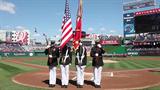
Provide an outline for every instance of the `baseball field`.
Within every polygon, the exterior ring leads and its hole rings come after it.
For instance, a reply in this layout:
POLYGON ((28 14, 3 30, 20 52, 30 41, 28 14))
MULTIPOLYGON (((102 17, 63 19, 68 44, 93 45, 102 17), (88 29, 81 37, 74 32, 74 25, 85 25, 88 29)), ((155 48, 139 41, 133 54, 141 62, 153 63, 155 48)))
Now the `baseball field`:
MULTIPOLYGON (((102 88, 99 90, 138 90, 160 90, 160 57, 158 56, 136 56, 134 57, 105 57, 104 60, 105 63, 102 74, 102 88)), ((54 89, 48 87, 48 72, 47 61, 47 57, 40 56, 38 57, 2 57, 0 60, 0 90, 35 90, 54 89)), ((86 90, 95 89, 91 80, 92 76, 92 72, 91 59, 92 58, 88 57, 88 63, 85 72, 85 84, 83 90, 86 90)), ((76 86, 76 72, 74 62, 74 57, 73 60, 71 67, 70 65, 70 78, 68 90, 73 90, 77 89, 76 86)), ((60 69, 61 68, 57 67, 57 84, 54 90, 59 89, 61 90, 60 84, 61 80, 60 69)))

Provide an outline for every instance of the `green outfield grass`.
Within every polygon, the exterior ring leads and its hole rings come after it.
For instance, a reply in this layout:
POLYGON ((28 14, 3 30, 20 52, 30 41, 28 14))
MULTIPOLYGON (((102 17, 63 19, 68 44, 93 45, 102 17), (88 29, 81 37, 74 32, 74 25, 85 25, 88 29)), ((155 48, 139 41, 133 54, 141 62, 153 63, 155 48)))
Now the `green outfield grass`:
POLYGON ((43 59, 37 59, 35 60, 27 60, 23 61, 26 63, 39 65, 46 66, 47 66, 47 60, 43 59))
POLYGON ((27 87, 13 83, 11 80, 11 78, 15 75, 19 73, 27 72, 32 71, 33 71, 37 70, 29 67, 26 67, 21 65, 10 63, 8 63, 0 62, 0 90, 43 90, 41 89, 34 88, 28 87, 27 87))
MULTIPOLYGON (((117 63, 106 63, 104 64, 104 68, 115 69, 121 69, 126 70, 130 69, 128 70, 132 69, 130 70, 134 69, 138 69, 153 68, 160 68, 160 60, 144 60, 140 59, 143 57, 134 57, 122 58, 116 58, 112 57, 114 58, 106 58, 112 60, 117 61, 117 63)), ((28 63, 41 65, 46 66, 47 64, 47 60, 37 59, 39 60, 25 60, 25 63, 28 63)), ((91 65, 91 59, 89 56, 88 59, 87 67, 91 67, 92 63, 91 65)), ((74 64, 74 59, 73 59, 71 67, 72 67, 76 66, 74 64)), ((145 58, 154 58, 152 57, 144 57, 145 58)), ((155 57, 158 58, 160 59, 160 57, 155 57)))

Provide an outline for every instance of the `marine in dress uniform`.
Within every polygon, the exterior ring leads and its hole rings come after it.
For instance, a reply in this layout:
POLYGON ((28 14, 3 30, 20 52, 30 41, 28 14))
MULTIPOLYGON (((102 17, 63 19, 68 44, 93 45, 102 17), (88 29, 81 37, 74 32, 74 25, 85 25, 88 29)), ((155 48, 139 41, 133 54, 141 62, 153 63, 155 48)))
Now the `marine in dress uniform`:
POLYGON ((102 48, 101 44, 98 42, 96 42, 94 47, 92 47, 90 54, 91 58, 92 56, 92 61, 93 71, 94 81, 93 79, 96 88, 101 88, 100 84, 101 82, 101 78, 102 66, 104 65, 102 53, 103 55, 105 52, 102 48))
POLYGON ((77 88, 83 88, 84 82, 84 72, 87 62, 87 56, 86 49, 82 44, 82 42, 80 42, 80 45, 76 51, 76 55, 75 62, 77 73, 76 71, 77 75, 77 88))
POLYGON ((49 67, 49 87, 55 87, 56 81, 56 68, 58 64, 59 52, 59 48, 55 46, 55 42, 53 41, 51 41, 51 46, 49 47, 45 50, 45 54, 48 55, 48 60, 47 64, 49 67))
POLYGON ((62 87, 61 85, 62 88, 67 88, 68 87, 69 77, 69 66, 72 62, 72 54, 70 46, 67 44, 62 48, 60 60, 59 64, 60 62, 61 74, 61 83, 62 87))

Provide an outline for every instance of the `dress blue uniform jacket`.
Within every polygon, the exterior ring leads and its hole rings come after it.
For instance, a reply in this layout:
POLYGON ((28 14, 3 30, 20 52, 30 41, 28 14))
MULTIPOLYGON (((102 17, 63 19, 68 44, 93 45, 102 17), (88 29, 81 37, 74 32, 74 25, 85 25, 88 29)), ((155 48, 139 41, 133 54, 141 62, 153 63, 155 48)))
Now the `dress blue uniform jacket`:
POLYGON ((99 66, 103 66, 104 65, 102 53, 103 55, 105 52, 103 49, 98 47, 99 46, 95 46, 93 47, 92 48, 90 54, 90 55, 92 58, 92 66, 99 67, 99 66), (95 55, 97 52, 98 56, 95 55))
MULTIPOLYGON (((84 58, 82 60, 81 66, 88 64, 87 63, 87 54, 85 46, 84 49, 83 49, 83 46, 79 46, 79 47, 76 51, 76 57, 79 52, 79 58, 81 61, 81 57, 83 53, 83 50, 84 50, 84 58)), ((77 57, 75 59, 75 65, 79 65, 79 63, 77 57)))
POLYGON ((59 63, 62 65, 68 65, 72 63, 72 55, 71 48, 69 46, 65 45, 62 49, 59 63), (70 57, 66 58, 66 59, 65 63, 62 62, 65 57, 66 53, 67 49, 68 50, 68 54, 66 54, 70 57))
POLYGON ((45 50, 45 53, 46 55, 52 55, 52 58, 51 58, 48 56, 48 58, 47 65, 50 66, 57 66, 58 64, 59 52, 59 48, 54 46, 52 46, 45 50))

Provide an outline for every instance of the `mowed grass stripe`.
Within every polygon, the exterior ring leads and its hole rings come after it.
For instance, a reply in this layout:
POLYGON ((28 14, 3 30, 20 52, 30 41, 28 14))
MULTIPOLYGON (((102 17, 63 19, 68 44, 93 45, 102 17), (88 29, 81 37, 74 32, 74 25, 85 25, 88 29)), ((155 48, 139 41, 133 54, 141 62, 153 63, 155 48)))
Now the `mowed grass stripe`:
POLYGON ((119 63, 122 69, 133 69, 133 67, 132 66, 127 63, 129 62, 123 62, 125 61, 119 63))
POLYGON ((104 65, 108 68, 117 69, 136 69, 141 68, 139 69, 143 68, 144 68, 144 67, 135 63, 130 61, 131 60, 124 60, 122 61, 117 62, 119 63, 112 64, 108 64, 104 65))
POLYGON ((146 68, 154 68, 155 66, 147 62, 143 61, 132 61, 139 64, 145 67, 146 68))
POLYGON ((107 64, 103 65, 107 68, 109 68, 113 69, 114 68, 114 64, 112 63, 107 64))
POLYGON ((5 71, 17 74, 15 72, 16 70, 20 72, 22 71, 22 70, 16 67, 15 67, 1 63, 0 64, 0 68, 5 71))
POLYGON ((136 61, 132 61, 139 64, 143 66, 145 66, 145 68, 154 68, 159 66, 155 65, 157 62, 153 63, 152 63, 142 60, 134 60, 136 61))
MULTIPOLYGON (((19 67, 22 65, 12 64, 4 63, 0 62, 0 72, 1 70, 0 77, 0 90, 45 90, 43 89, 39 89, 35 88, 27 87, 13 83, 11 80, 11 76, 12 77, 17 74, 20 73, 28 71, 29 70, 23 67, 25 66, 19 67)), ((32 71, 31 69, 30 71, 32 71)))
POLYGON ((119 69, 123 69, 120 65, 119 61, 118 63, 116 63, 114 64, 114 68, 119 69))
POLYGON ((160 67, 160 59, 159 61, 157 60, 150 60, 152 61, 148 61, 146 62, 154 65, 160 67))
POLYGON ((148 64, 148 63, 141 62, 131 61, 133 62, 137 64, 138 64, 144 68, 155 68, 153 66, 148 64))
POLYGON ((141 69, 146 67, 144 66, 143 66, 140 64, 133 62, 131 61, 133 60, 127 60, 125 61, 134 67, 134 69, 141 69))
MULTIPOLYGON (((118 67, 122 69, 137 69, 148 68, 152 68, 157 66, 149 65, 149 63, 144 63, 143 61, 139 62, 135 62, 134 60, 123 60, 125 61, 120 61, 119 63, 120 67, 118 66, 116 67, 118 67)), ((113 65, 115 68, 116 66, 113 65)), ((119 64, 114 64, 117 65, 119 64)))
POLYGON ((122 61, 119 62, 121 69, 135 69, 135 66, 134 68, 133 64, 130 63, 126 60, 122 61))

